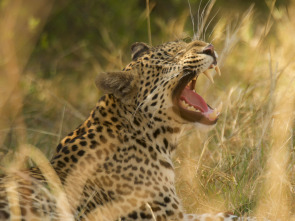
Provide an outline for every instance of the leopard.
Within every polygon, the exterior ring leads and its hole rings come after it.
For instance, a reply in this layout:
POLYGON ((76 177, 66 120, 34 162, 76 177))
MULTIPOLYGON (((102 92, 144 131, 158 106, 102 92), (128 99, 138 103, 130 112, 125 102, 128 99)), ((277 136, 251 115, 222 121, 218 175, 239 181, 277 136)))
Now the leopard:
POLYGON ((189 41, 179 40, 164 43, 158 46, 152 46, 138 41, 131 46, 131 61, 120 71, 114 71, 99 73, 94 83, 104 94, 99 100, 86 120, 58 144, 50 161, 51 168, 58 178, 55 185, 60 186, 62 191, 54 195, 52 185, 48 184, 49 180, 45 175, 47 171, 36 166, 19 172, 1 175, 0 180, 0 220, 90 220, 113 221, 117 220, 132 221, 136 220, 157 221, 176 220, 180 221, 199 220, 251 220, 240 218, 230 213, 205 214, 201 215, 185 213, 175 188, 175 170, 172 158, 178 146, 179 140, 187 128, 213 127, 217 122, 221 111, 220 107, 212 108, 201 95, 196 92, 196 81, 202 73, 212 81, 212 71, 221 74, 217 61, 219 57, 213 45, 204 41, 193 39, 189 41))

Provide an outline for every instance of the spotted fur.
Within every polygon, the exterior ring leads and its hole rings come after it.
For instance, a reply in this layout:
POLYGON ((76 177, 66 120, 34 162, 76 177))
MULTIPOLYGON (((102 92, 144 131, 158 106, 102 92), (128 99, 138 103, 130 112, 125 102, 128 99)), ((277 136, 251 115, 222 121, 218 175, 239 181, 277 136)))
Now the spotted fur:
POLYGON ((216 60, 215 55, 206 53, 205 48, 209 45, 201 41, 193 41, 189 43, 182 41, 176 41, 163 44, 157 47, 151 47, 143 43, 135 43, 132 47, 132 60, 122 71, 99 74, 95 84, 106 93, 98 102, 86 121, 62 140, 57 147, 51 163, 61 182, 70 206, 70 214, 61 214, 57 203, 59 199, 53 196, 46 180, 38 168, 33 168, 20 174, 2 176, 0 184, 0 220, 8 220, 13 217, 27 220, 128 220, 210 220, 234 220, 235 216, 228 214, 205 215, 201 216, 184 214, 180 201, 176 193, 174 183, 175 177, 173 164, 171 159, 176 148, 178 139, 186 126, 196 125, 205 123, 200 119, 193 121, 187 120, 180 114, 175 101, 175 97, 179 96, 176 87, 184 87, 190 80, 210 67, 216 60), (17 193, 20 214, 13 214, 13 206, 10 193, 17 193), (12 178, 18 185, 12 188, 5 185, 12 178))

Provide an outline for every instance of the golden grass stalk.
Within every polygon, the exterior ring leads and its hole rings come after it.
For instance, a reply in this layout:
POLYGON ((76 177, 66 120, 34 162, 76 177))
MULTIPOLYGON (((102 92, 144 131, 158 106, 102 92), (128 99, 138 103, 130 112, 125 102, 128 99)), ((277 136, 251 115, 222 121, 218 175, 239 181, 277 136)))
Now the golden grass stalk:
POLYGON ((17 190, 17 185, 16 181, 10 178, 5 181, 7 181, 4 185, 7 191, 7 200, 8 200, 11 217, 10 218, 11 220, 20 221, 21 219, 21 213, 19 201, 19 194, 17 190))
POLYGON ((150 17, 150 13, 149 0, 146 0, 146 8, 147 24, 148 34, 149 44, 152 45, 152 39, 151 30, 150 17))
POLYGON ((287 174, 287 168, 289 163, 290 149, 290 139, 293 135, 290 133, 292 128, 292 122, 294 119, 294 103, 295 89, 294 84, 289 85, 288 79, 284 79, 285 82, 280 82, 275 92, 276 94, 275 107, 273 111, 273 118, 271 124, 271 132, 272 142, 271 149, 268 156, 266 169, 264 177, 265 177, 263 189, 263 193, 260 199, 256 213, 257 216, 268 217, 272 220, 289 220, 290 202, 290 181, 287 174), (284 90, 288 87, 288 90, 284 90))
POLYGON ((57 204, 57 210, 59 215, 62 219, 63 220, 67 220, 69 221, 74 220, 73 211, 71 211, 70 205, 60 180, 54 169, 52 167, 50 163, 46 157, 40 150, 35 147, 27 144, 20 147, 20 151, 21 155, 30 157, 36 164, 39 169, 41 170, 42 174, 46 179, 52 195, 56 200, 57 204))
MULTIPOLYGON (((272 113, 271 128, 271 148, 269 151, 266 165, 266 169, 264 173, 264 183, 262 193, 259 200, 258 206, 255 213, 259 216, 269 217, 272 220, 294 220, 294 216, 291 215, 293 201, 291 180, 295 179, 290 176, 290 168, 293 168, 291 164, 291 157, 294 146, 292 141, 294 136, 293 132, 295 107, 294 103, 295 101, 295 79, 294 75, 295 65, 289 62, 289 58, 294 56, 294 51, 288 49, 295 47, 294 41, 288 38, 288 35, 294 34, 295 30, 292 24, 295 20, 291 20, 284 15, 285 11, 281 11, 277 10, 276 14, 274 14, 274 9, 272 4, 272 12, 276 19, 281 22, 277 30, 278 40, 281 40, 279 45, 274 49, 274 53, 269 52, 269 60, 270 74, 272 81, 271 94, 273 94, 273 104, 270 106, 274 106, 272 113), (280 64, 282 68, 278 68, 280 64)), ((295 4, 293 3, 293 9, 295 4)))
MULTIPOLYGON (((46 180, 50 191, 50 195, 56 200, 57 206, 57 211, 61 219, 70 221, 74 219, 69 202, 59 178, 55 171, 46 157, 39 149, 29 144, 20 145, 18 155, 15 159, 6 170, 8 177, 8 181, 5 185, 8 191, 7 190, 10 205, 14 206, 10 207, 12 214, 20 214, 20 211, 18 201, 17 181, 9 179, 12 177, 19 176, 19 177, 29 181, 34 181, 30 179, 32 179, 21 172, 24 167, 24 161, 28 158, 32 159, 32 160, 40 170, 42 174, 46 180)), ((39 188, 43 188, 40 184, 39 188)))
MULTIPOLYGON (((1 75, 0 86, 0 93, 3 97, 0 100, 0 115, 2 116, 0 124, 1 133, 0 140, 0 147, 4 141, 7 134, 7 128, 10 128, 12 123, 16 126, 24 129, 20 130, 16 130, 20 150, 17 160, 13 161, 8 169, 9 174, 21 174, 20 170, 24 168, 24 163, 27 157, 30 157, 38 166, 47 180, 53 195, 57 201, 57 206, 60 216, 65 220, 74 220, 70 209, 69 204, 63 190, 59 178, 44 155, 36 148, 30 145, 24 144, 26 140, 26 128, 22 117, 23 93, 20 86, 20 83, 25 65, 33 49, 38 36, 48 16, 52 6, 52 1, 17 0, 19 1, 4 1, 0 13, 0 46, 1 50, 0 57, 0 71, 1 75)), ((21 213, 19 203, 17 188, 18 184, 8 176, 7 183, 4 184, 7 189, 9 204, 13 220, 18 219, 21 213)))
MULTIPOLYGON (((44 22, 48 16, 53 2, 47 1, 21 0, 15 1, 7 1, 2 2, 0 10, 0 46, 1 50, 0 55, 0 93, 2 97, 0 100, 0 114, 2 116, 0 123, 0 130, 4 132, 0 132, 0 146, 2 146, 7 134, 6 129, 15 126, 25 128, 25 124, 21 113, 23 103, 22 99, 23 94, 20 85, 20 80, 22 76, 24 67, 31 53, 37 38, 44 24, 44 22)), ((16 131, 19 144, 25 143, 26 137, 26 129, 16 131)))

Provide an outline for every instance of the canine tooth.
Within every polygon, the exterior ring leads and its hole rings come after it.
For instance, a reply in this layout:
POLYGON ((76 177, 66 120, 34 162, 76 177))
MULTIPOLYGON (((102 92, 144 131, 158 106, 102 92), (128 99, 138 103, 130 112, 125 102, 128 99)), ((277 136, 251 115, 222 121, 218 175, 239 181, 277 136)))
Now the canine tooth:
POLYGON ((218 114, 216 109, 213 109, 215 110, 206 116, 211 120, 215 120, 217 118, 218 114))
POLYGON ((216 65, 215 68, 216 73, 220 76, 221 76, 221 72, 219 67, 216 65))
POLYGON ((214 50, 215 57, 218 58, 218 53, 215 51, 214 50))
POLYGON ((221 102, 218 107, 213 110, 212 112, 207 115, 207 116, 210 120, 214 120, 219 116, 223 105, 222 102, 221 102))
POLYGON ((203 73, 213 84, 214 82, 214 81, 211 75, 211 74, 208 69, 204 71, 203 73))

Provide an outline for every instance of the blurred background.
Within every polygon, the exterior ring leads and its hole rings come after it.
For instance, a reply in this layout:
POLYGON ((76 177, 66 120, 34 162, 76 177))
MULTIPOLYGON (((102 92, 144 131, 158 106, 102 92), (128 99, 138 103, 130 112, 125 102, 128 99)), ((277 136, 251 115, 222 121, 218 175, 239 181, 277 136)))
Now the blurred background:
POLYGON ((169 41, 196 36, 213 44, 220 56, 219 61, 222 77, 216 76, 214 85, 202 78, 198 80, 198 91, 213 107, 222 101, 225 106, 216 128, 208 133, 199 133, 192 130, 187 132, 175 161, 179 173, 178 190, 182 196, 186 208, 189 212, 232 211, 238 214, 267 214, 276 217, 281 217, 272 208, 277 210, 283 206, 282 213, 285 216, 294 210, 294 138, 294 96, 294 70, 295 2, 290 0, 220 0, 216 1, 182 0, 150 0, 148 8, 146 0, 78 0, 42 1, 0 0, 0 102, 0 161, 2 166, 9 162, 21 143, 30 143, 43 151, 46 156, 50 157, 61 138, 78 126, 87 116, 102 93, 94 85, 96 75, 104 71, 121 70, 130 60, 130 45, 135 42, 149 42, 149 30, 153 46, 169 41), (276 157, 279 170, 272 170, 270 161, 272 154, 280 154, 276 157), (271 178, 279 174, 283 176, 280 182, 273 184, 271 178), (274 195, 279 204, 270 205, 262 202, 270 202, 274 195), (279 193, 265 193, 265 189, 280 189, 279 193), (150 29, 148 25, 148 16, 150 20, 150 29), (279 153, 271 151, 280 149, 279 153))

